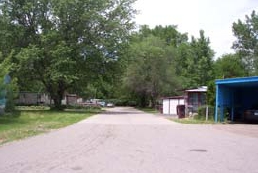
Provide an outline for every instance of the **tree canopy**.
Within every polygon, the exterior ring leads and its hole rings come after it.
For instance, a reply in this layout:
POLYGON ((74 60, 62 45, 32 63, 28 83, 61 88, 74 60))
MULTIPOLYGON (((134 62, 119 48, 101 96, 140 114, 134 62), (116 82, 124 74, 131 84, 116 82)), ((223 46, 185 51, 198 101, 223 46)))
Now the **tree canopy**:
POLYGON ((156 103, 156 99, 163 94, 175 94, 175 89, 179 86, 177 78, 175 74, 174 65, 172 60, 173 54, 170 54, 168 45, 167 47, 165 41, 157 37, 153 36, 150 36, 145 38, 140 42, 133 43, 130 48, 130 61, 127 70, 125 74, 124 83, 128 89, 128 90, 137 95, 138 100, 140 105, 145 106, 149 104, 148 100, 152 102, 149 103, 154 106, 156 103))
POLYGON ((142 107, 150 103, 154 105, 157 98, 169 95, 179 95, 184 88, 195 87, 204 85, 211 80, 212 80, 214 75, 213 70, 213 52, 209 45, 209 38, 206 38, 202 29, 200 32, 200 38, 194 38, 193 36, 190 42, 186 33, 181 33, 178 31, 176 26, 157 26, 152 29, 145 25, 140 28, 140 30, 131 36, 132 38, 130 42, 130 48, 126 56, 127 62, 127 66, 123 83, 129 89, 125 91, 131 91, 142 107))
POLYGON ((255 11, 253 11, 250 16, 246 15, 245 21, 241 21, 240 19, 236 22, 233 23, 233 31, 235 38, 236 36, 236 40, 233 44, 233 47, 240 55, 246 67, 249 74, 250 75, 257 75, 258 73, 258 13, 257 15, 255 11))
POLYGON ((219 79, 222 78, 230 78, 239 77, 243 77, 247 75, 247 73, 245 69, 244 64, 241 60, 240 56, 237 54, 227 54, 217 59, 214 65, 215 71, 215 77, 219 79))
POLYGON ((4 50, 2 55, 6 56, 13 50, 15 51, 13 61, 16 62, 18 67, 14 73, 18 76, 20 86, 26 88, 27 83, 23 81, 28 81, 39 82, 51 96, 55 103, 55 107, 60 108, 65 91, 75 86, 79 87, 81 85, 85 86, 87 82, 98 79, 105 75, 109 65, 114 63, 118 59, 118 55, 128 37, 130 31, 134 26, 131 20, 135 12, 132 7, 133 0, 120 0, 116 1, 110 0, 68 0, 63 1, 51 0, 27 1, 11 0, 3 0, 0 7, 0 32, 1 38, 0 49, 4 50))
MULTIPOLYGON (((154 106, 159 97, 170 95, 180 95, 184 89, 207 85, 214 89, 214 78, 220 78, 237 77, 258 74, 258 38, 257 34, 258 16, 255 11, 243 21, 239 20, 233 24, 233 33, 237 37, 232 47, 236 50, 236 54, 226 54, 216 60, 214 58, 214 52, 210 46, 210 40, 201 29, 198 37, 189 37, 187 33, 178 32, 177 26, 173 25, 163 26, 159 25, 153 28, 146 25, 141 26, 135 31, 133 19, 136 12, 133 8, 134 0, 66 0, 62 1, 54 0, 23 1, 17 0, 1 0, 0 5, 0 64, 10 63, 12 67, 7 71, 17 82, 21 91, 47 92, 54 101, 55 107, 60 109, 63 96, 68 92, 77 94, 87 98, 120 98, 129 97, 137 100, 139 105, 143 106, 150 105, 154 106)), ((211 101, 215 99, 209 96, 211 101)), ((214 95, 213 91, 209 94, 214 95)))

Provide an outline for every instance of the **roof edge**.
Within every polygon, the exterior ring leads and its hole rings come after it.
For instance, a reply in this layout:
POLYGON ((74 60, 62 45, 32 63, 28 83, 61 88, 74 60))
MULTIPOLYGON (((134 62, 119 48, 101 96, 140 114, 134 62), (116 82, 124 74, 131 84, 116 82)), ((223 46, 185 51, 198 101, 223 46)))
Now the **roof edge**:
POLYGON ((161 97, 161 99, 184 99, 186 97, 182 96, 170 96, 166 97, 161 97))
POLYGON ((258 76, 252 76, 250 77, 243 77, 233 78, 221 79, 217 79, 215 80, 215 84, 222 84, 235 83, 239 83, 254 82, 258 82, 258 76))

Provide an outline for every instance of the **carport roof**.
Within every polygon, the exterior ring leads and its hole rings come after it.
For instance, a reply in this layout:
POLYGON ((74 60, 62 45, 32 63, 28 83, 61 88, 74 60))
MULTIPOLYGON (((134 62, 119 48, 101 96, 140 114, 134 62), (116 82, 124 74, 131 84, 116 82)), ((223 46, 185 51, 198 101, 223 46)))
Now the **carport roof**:
POLYGON ((216 85, 225 85, 235 87, 242 87, 242 86, 246 87, 250 86, 250 87, 254 86, 258 86, 258 76, 253 76, 251 77, 247 77, 235 78, 223 79, 219 79, 215 81, 216 85))

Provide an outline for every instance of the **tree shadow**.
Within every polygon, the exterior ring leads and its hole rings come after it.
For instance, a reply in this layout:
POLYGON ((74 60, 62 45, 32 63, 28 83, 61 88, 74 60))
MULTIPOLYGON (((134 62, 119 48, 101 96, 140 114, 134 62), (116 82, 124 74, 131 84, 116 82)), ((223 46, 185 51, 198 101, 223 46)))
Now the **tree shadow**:
POLYGON ((19 120, 20 115, 21 117, 21 112, 19 111, 14 111, 16 112, 8 113, 3 114, 5 115, 0 115, 0 124, 10 124, 17 123, 19 120))

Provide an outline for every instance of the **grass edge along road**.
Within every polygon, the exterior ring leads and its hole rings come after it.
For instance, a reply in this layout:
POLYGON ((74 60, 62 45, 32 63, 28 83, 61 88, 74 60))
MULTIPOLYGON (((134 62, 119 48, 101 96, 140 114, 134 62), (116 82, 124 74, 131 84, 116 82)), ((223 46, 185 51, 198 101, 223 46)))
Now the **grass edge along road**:
POLYGON ((24 108, 13 113, 5 116, 0 116, 0 145, 12 141, 22 139, 39 134, 48 132, 54 129, 58 129, 78 122, 93 115, 101 112, 101 109, 82 109, 78 110, 74 109, 70 109, 63 111, 54 111, 46 109, 42 109, 32 108, 28 107, 28 109, 24 108))
POLYGON ((173 119, 167 118, 170 120, 178 123, 185 124, 215 124, 214 120, 210 120, 210 119, 207 121, 203 119, 186 118, 178 119, 173 119))
MULTIPOLYGON (((168 116, 164 116, 168 119, 175 122, 182 124, 215 124, 215 122, 213 118, 209 118, 209 119, 210 120, 206 121, 204 116, 202 117, 198 117, 198 116, 194 118, 195 117, 188 118, 190 117, 182 118, 183 119, 173 118, 171 116, 171 118, 168 116)), ((154 108, 140 108, 138 107, 136 108, 144 112, 152 114, 160 114, 158 110, 154 108)))

